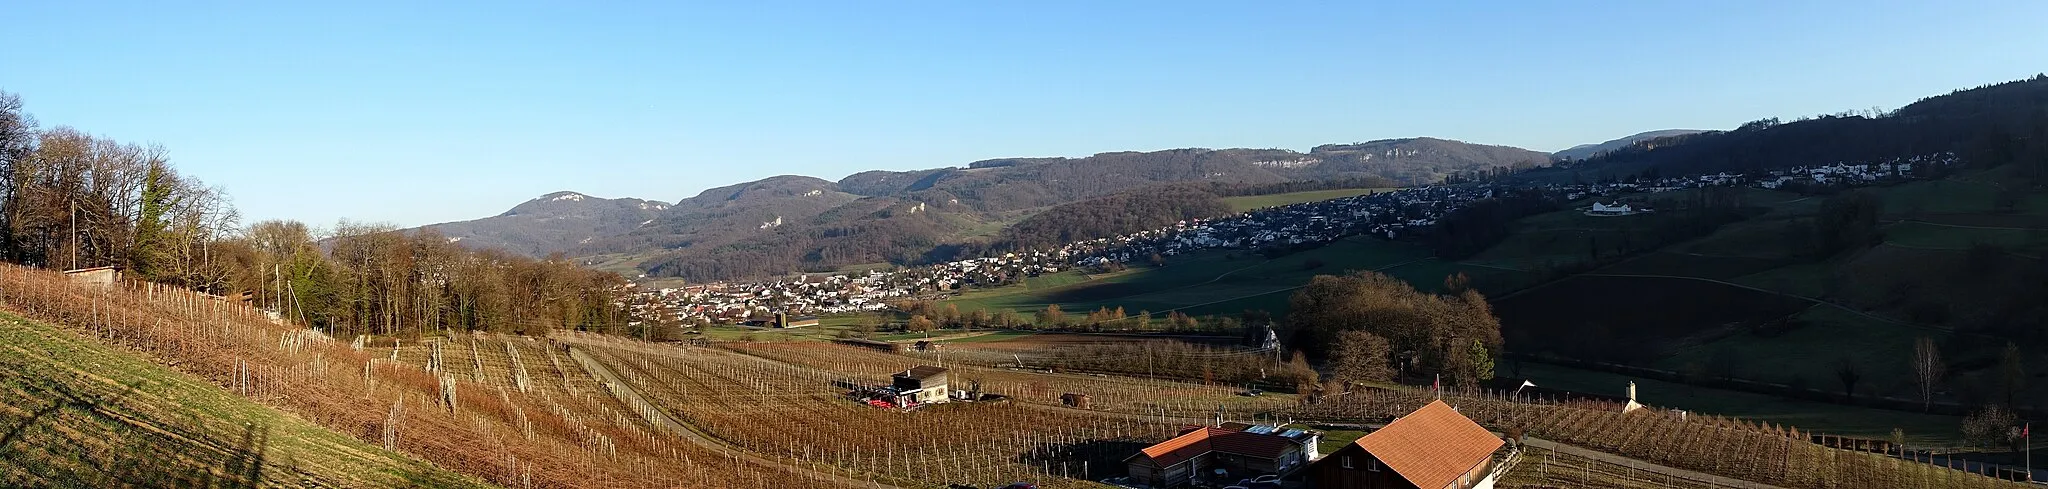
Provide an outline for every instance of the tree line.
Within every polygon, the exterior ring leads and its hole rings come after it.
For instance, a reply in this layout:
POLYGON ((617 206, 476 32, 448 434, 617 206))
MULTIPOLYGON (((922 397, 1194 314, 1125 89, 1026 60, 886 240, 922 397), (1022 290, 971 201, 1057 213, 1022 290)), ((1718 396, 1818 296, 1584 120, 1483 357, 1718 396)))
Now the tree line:
POLYGON ((1494 377, 1494 359, 1503 344, 1499 323, 1485 297, 1469 287, 1469 280, 1460 275, 1447 276, 1445 294, 1424 293, 1396 278, 1367 270, 1340 275, 1317 275, 1291 298, 1287 326, 1289 343, 1313 357, 1324 358, 1333 374, 1331 380, 1344 383, 1393 381, 1403 379, 1439 379, 1447 385, 1475 386, 1494 377))
POLYGON ((54 269, 118 267, 131 277, 249 302, 338 336, 358 334, 415 335, 450 330, 483 330, 541 335, 551 328, 616 329, 627 321, 620 303, 627 284, 617 275, 583 269, 558 255, 538 260, 499 252, 468 250, 429 230, 401 233, 392 226, 346 222, 324 233, 296 221, 263 221, 244 227, 224 191, 175 170, 162 146, 127 144, 69 127, 41 128, 16 95, 0 92, 0 258, 19 264, 54 269))

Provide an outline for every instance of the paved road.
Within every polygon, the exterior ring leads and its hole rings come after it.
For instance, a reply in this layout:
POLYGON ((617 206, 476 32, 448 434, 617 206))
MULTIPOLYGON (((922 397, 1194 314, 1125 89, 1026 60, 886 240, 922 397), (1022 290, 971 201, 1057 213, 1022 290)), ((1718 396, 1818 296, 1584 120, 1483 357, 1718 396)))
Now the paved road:
MULTIPOLYGON (((855 488, 902 489, 896 486, 885 485, 873 481, 853 478, 791 465, 730 446, 706 436, 656 408, 652 414, 661 427, 673 432, 692 443, 726 455, 735 457, 766 466, 778 468, 795 475, 855 488)), ((630 384, 624 382, 604 364, 581 350, 570 346, 568 355, 603 382, 615 385, 618 389, 607 389, 629 406, 653 406, 654 404, 645 400, 630 384)))

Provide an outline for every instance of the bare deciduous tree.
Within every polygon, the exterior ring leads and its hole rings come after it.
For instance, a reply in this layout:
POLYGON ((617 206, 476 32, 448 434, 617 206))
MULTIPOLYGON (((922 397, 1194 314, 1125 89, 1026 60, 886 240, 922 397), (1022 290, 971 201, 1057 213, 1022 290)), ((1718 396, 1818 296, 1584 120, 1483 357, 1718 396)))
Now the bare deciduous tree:
POLYGON ((1916 340, 1914 353, 1911 362, 1915 384, 1919 389, 1923 402, 1923 409, 1930 408, 1932 396, 1939 382, 1945 374, 1945 365, 1941 358, 1939 349, 1932 338, 1922 337, 1916 340))

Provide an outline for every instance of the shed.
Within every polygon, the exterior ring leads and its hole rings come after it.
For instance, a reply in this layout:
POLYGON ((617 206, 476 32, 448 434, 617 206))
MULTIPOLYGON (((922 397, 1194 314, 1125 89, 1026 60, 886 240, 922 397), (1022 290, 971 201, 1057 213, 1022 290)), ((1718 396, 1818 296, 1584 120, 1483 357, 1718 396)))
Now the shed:
POLYGON ((1060 396, 1061 403, 1068 407, 1080 409, 1090 409, 1090 396, 1082 393, 1065 393, 1060 396))

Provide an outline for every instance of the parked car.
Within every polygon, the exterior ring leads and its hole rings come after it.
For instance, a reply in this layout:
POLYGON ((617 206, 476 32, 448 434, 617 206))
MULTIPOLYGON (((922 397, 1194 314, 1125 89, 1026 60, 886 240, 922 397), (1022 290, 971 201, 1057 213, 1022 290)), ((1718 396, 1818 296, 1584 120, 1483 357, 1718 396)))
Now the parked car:
POLYGON ((1118 476, 1101 479, 1099 482, 1109 485, 1121 487, 1134 487, 1132 484, 1131 478, 1127 476, 1118 476))

